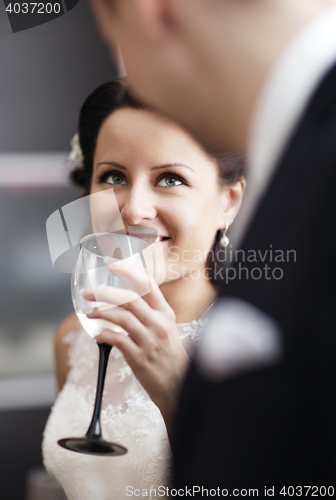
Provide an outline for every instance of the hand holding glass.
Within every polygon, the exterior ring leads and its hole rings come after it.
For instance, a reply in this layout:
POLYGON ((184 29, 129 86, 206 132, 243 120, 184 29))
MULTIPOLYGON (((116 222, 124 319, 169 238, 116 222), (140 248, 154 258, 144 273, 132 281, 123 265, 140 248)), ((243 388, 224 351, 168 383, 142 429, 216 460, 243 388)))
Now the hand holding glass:
MULTIPOLYGON (((91 337, 95 337, 105 329, 110 329, 121 332, 121 327, 103 319, 93 319, 86 316, 96 308, 103 310, 114 306, 101 302, 94 302, 86 300, 81 293, 82 289, 95 289, 99 287, 108 286, 131 289, 131 285, 123 279, 110 271, 107 264, 121 259, 128 261, 132 265, 141 266, 150 276, 155 277, 155 271, 154 252, 149 251, 149 245, 157 238, 157 233, 151 228, 146 228, 146 238, 130 236, 124 232, 100 233, 87 236, 81 240, 77 259, 72 277, 72 295, 75 311, 82 326, 91 337), (143 252, 146 248, 146 259, 143 252)), ((83 437, 64 438, 58 441, 59 445, 67 449, 77 452, 98 455, 116 456, 127 453, 127 449, 119 444, 107 442, 102 437, 100 417, 105 377, 111 346, 107 344, 99 344, 99 365, 95 404, 91 423, 85 436, 83 437)))

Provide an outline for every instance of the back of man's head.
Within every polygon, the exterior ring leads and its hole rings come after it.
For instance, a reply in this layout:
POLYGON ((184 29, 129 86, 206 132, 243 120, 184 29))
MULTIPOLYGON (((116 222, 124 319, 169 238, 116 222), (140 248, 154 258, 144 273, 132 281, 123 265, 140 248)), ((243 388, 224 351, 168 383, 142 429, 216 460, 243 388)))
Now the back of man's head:
POLYGON ((108 44, 112 50, 116 43, 120 43, 131 85, 138 96, 179 122, 197 136, 207 148, 217 151, 225 149, 245 150, 250 121, 257 97, 268 73, 275 60, 290 40, 304 25, 330 5, 335 4, 335 0, 91 0, 98 17, 99 25, 108 44))

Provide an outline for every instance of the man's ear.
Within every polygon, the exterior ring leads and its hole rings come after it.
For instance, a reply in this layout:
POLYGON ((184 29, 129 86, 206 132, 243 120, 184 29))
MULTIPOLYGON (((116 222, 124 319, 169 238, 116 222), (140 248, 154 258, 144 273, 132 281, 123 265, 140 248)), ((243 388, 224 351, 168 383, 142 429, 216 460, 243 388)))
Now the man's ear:
POLYGON ((174 22, 173 13, 170 7, 170 0, 128 0, 132 3, 138 22, 140 22, 143 30, 143 34, 152 42, 159 43, 165 40, 173 30, 174 22))
MULTIPOLYGON (((117 38, 116 29, 115 29, 118 25, 118 19, 115 11, 116 9, 116 0, 111 0, 111 3, 105 0, 89 0, 97 22, 99 30, 102 36, 108 44, 110 49, 114 46, 114 53, 117 42, 117 38)), ((114 54, 112 54, 113 59, 114 58, 114 54)))

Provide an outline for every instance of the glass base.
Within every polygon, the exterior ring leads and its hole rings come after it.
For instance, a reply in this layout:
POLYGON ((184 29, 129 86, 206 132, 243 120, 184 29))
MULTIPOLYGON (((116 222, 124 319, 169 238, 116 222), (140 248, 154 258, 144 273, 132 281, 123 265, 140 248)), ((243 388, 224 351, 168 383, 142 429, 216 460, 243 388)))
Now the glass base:
POLYGON ((100 438, 92 438, 84 437, 82 438, 64 438, 58 441, 58 444, 62 447, 69 450, 81 453, 94 455, 115 456, 123 455, 127 453, 127 449, 120 445, 113 443, 107 442, 100 438))

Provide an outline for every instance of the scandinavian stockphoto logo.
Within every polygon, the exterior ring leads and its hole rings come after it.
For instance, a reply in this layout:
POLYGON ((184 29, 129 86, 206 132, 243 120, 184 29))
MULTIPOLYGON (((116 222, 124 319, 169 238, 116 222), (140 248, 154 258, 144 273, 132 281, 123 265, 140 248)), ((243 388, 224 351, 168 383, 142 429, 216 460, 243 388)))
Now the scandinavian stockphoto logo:
POLYGON ((47 23, 65 14, 74 8, 79 2, 79 0, 41 0, 34 2, 27 0, 4 0, 5 8, 13 33, 19 32, 25 30, 47 23))

